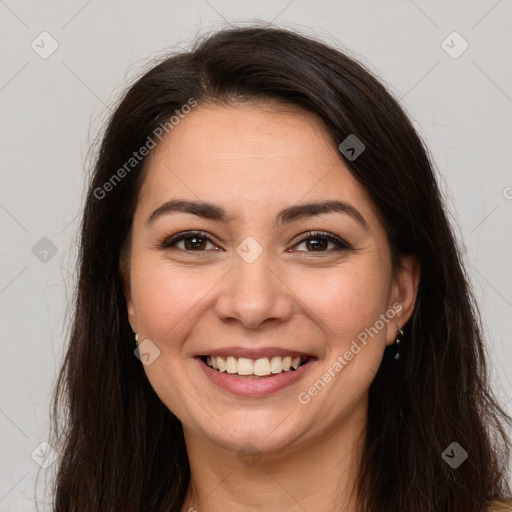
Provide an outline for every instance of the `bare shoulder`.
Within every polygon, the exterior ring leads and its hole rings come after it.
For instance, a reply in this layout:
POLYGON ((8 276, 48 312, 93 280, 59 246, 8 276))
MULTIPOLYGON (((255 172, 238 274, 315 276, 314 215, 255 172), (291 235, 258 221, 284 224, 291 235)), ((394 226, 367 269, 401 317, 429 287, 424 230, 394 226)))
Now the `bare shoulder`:
POLYGON ((496 501, 491 504, 489 508, 489 512, 512 512, 512 499, 501 499, 503 500, 496 501))

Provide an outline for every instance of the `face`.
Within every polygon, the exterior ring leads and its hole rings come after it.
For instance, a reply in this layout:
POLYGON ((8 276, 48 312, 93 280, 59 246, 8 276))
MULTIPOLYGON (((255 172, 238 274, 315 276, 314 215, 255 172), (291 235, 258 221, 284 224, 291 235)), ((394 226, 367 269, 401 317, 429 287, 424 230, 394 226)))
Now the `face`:
POLYGON ((387 236, 368 195, 348 171, 320 122, 311 114, 274 105, 247 104, 232 106, 199 106, 181 120, 152 153, 134 214, 128 264, 122 265, 130 324, 139 337, 146 375, 161 400, 182 422, 185 433, 193 433, 221 447, 237 450, 249 443, 265 453, 313 442, 352 417, 364 418, 368 389, 380 365, 386 344, 394 343, 397 326, 403 326, 412 311, 417 285, 418 271, 413 260, 404 260, 402 268, 393 272, 387 236))

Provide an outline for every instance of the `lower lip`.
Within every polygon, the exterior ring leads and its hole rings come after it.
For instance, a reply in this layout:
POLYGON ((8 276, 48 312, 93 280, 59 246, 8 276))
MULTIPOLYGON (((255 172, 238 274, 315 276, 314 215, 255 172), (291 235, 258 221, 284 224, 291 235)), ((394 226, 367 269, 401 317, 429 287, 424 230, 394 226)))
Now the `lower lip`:
POLYGON ((196 358, 201 368, 212 383, 238 396, 251 397, 260 397, 270 395, 279 391, 295 383, 302 378, 305 373, 314 362, 314 358, 309 358, 307 362, 294 371, 284 372, 284 371, 279 374, 272 374, 266 378, 253 379, 241 377, 236 374, 229 374, 225 372, 220 372, 211 368, 200 358, 196 358))

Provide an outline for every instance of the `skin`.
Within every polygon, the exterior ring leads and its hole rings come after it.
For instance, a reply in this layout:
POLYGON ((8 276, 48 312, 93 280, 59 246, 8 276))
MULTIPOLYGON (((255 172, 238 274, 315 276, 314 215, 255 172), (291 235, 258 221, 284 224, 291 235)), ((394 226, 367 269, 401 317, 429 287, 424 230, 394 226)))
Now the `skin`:
POLYGON ((294 511, 313 510, 355 510, 354 479, 361 438, 367 422, 368 389, 378 369, 386 346, 395 343, 397 326, 403 326, 412 313, 419 280, 419 264, 412 258, 403 258, 401 267, 393 272, 388 239, 369 196, 350 173, 321 123, 311 114, 279 104, 242 104, 227 106, 200 105, 187 115, 150 155, 150 161, 134 215, 128 260, 121 263, 129 320, 140 341, 150 339, 161 353, 145 370, 150 383, 163 402, 182 422, 191 468, 191 484, 182 511, 218 512, 228 510, 294 511), (238 397, 210 383, 192 355, 225 346, 284 347, 315 355, 316 359, 302 379, 271 396, 256 398, 238 397), (306 406, 297 399, 342 356, 361 332, 371 326, 396 302, 401 309, 306 406), (276 227, 272 223, 278 211, 290 205, 330 199, 344 200, 357 209, 367 222, 367 230, 346 213, 319 214, 276 227), (167 200, 177 199, 204 200, 221 206, 237 218, 226 224, 182 212, 163 215, 147 225, 150 214, 167 200), (175 247, 162 248, 160 244, 171 235, 189 230, 201 230, 209 234, 213 242, 203 241, 199 250, 179 241, 175 247), (351 248, 336 251, 333 242, 316 252, 306 240, 311 230, 327 231, 350 243, 351 248), (235 250, 248 235, 254 238, 264 250, 250 265, 235 250), (249 442, 257 456, 250 465, 236 456, 249 442))

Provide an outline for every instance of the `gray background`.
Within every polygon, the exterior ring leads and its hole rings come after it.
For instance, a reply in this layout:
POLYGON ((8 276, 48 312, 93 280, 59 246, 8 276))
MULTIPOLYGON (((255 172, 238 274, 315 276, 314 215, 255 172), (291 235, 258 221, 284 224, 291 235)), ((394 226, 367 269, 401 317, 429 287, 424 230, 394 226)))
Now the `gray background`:
POLYGON ((265 20, 318 37, 345 50, 377 72, 403 104, 429 146, 441 176, 441 184, 460 243, 465 249, 468 268, 480 306, 491 358, 492 376, 500 402, 512 413, 511 347, 512 315, 512 239, 511 235, 512 193, 511 153, 512 117, 512 33, 510 29, 512 3, 506 0, 454 1, 401 0, 391 1, 331 1, 281 0, 256 2, 219 0, 126 2, 100 1, 33 2, 18 0, 0 0, 0 45, 1 173, 0 206, 1 245, 0 302, 2 337, 0 369, 0 512, 36 510, 35 487, 40 510, 44 510, 44 480, 55 467, 40 470, 41 442, 47 441, 49 398, 66 339, 67 307, 73 289, 76 230, 82 201, 88 150, 104 119, 109 106, 126 84, 149 60, 176 45, 185 46, 200 32, 254 19, 265 20), (53 44, 42 32, 47 31, 59 46, 46 60, 39 55, 53 44), (446 37, 456 30, 470 47, 455 59, 465 42, 457 36, 446 37))

